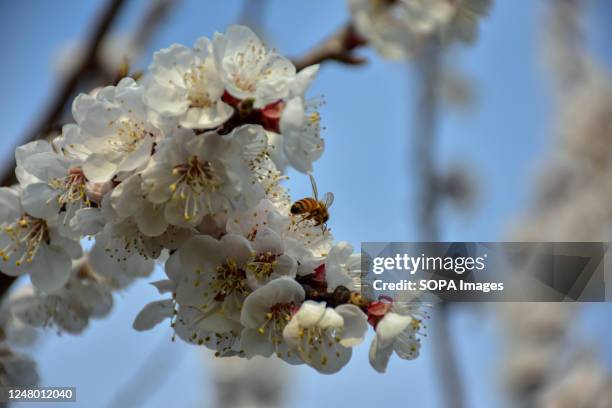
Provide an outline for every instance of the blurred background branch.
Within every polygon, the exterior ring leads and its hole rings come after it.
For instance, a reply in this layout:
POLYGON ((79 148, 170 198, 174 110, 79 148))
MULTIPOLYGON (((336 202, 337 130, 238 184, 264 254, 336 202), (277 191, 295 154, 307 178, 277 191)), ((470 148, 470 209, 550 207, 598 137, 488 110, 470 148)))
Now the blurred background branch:
POLYGON ((366 40, 357 34, 352 23, 347 23, 338 30, 300 58, 297 58, 293 61, 298 71, 308 66, 328 61, 334 61, 349 65, 360 65, 366 62, 365 58, 354 54, 356 49, 366 44, 366 40))
MULTIPOLYGON (((125 7, 127 0, 109 0, 103 9, 92 24, 91 32, 83 47, 84 52, 76 62, 50 99, 44 112, 42 112, 39 119, 34 121, 36 125, 20 139, 17 145, 21 145, 29 142, 47 137, 49 133, 59 129, 65 112, 69 109, 72 100, 77 93, 84 90, 88 91, 87 86, 108 85, 115 81, 118 75, 126 76, 127 67, 117 67, 116 72, 109 72, 101 58, 101 49, 110 36, 111 29, 120 15, 121 10, 125 7)), ((155 32, 178 0, 153 0, 144 12, 131 37, 129 50, 142 50, 148 43, 155 32)), ((16 183, 15 171, 16 161, 12 154, 0 175, 1 186, 10 186, 16 183)), ((17 278, 0 273, 0 300, 17 278)))
MULTIPOLYGON (((98 63, 98 50, 123 5, 126 0, 110 0, 94 25, 88 43, 88 51, 73 72, 58 89, 56 93, 51 99, 46 110, 41 116, 31 132, 27 134, 19 141, 18 145, 24 144, 31 141, 45 137, 48 131, 52 129, 59 121, 66 107, 77 90, 80 82, 98 63)), ((16 164, 14 155, 11 155, 1 174, 1 180, 2 186, 10 186, 16 182, 15 171, 16 164)), ((6 275, 2 273, 0 277, 0 298, 2 298, 16 279, 16 277, 6 275)))
MULTIPOLYGON (((532 205, 518 222, 512 222, 511 241, 567 241, 610 242, 612 209, 610 205, 612 193, 609 181, 612 164, 612 84, 609 68, 603 66, 589 48, 589 35, 593 34, 584 23, 593 3, 577 0, 550 0, 547 4, 542 50, 546 64, 546 72, 554 97, 554 120, 550 151, 543 160, 542 172, 532 205)), ((500 305, 501 328, 506 350, 503 365, 505 387, 516 407, 611 407, 612 397, 609 391, 610 373, 604 362, 605 351, 592 346, 593 336, 581 328, 581 319, 587 306, 579 303, 510 303, 500 305)), ((516 274, 526 274, 528 270, 517 270, 516 274)), ((609 260, 604 260, 608 269, 609 260)))
POLYGON ((245 25, 249 27, 261 38, 266 41, 267 37, 265 30, 265 22, 264 22, 267 9, 269 5, 269 0, 259 0, 255 1, 251 0, 243 0, 241 9, 237 21, 238 24, 245 25))
MULTIPOLYGON (((441 47, 436 38, 430 37, 421 52, 416 58, 415 63, 417 79, 413 82, 417 85, 414 117, 413 144, 409 149, 413 156, 414 174, 417 187, 415 205, 418 240, 425 242, 435 242, 440 240, 440 229, 438 215, 443 198, 435 159, 440 103, 439 99, 441 83, 441 47)), ((445 407, 460 408, 464 407, 464 394, 450 328, 449 306, 445 303, 437 305, 431 323, 432 328, 431 339, 437 378, 440 384, 442 397, 445 407)))
POLYGON ((184 354, 184 349, 177 348, 169 335, 164 334, 160 338, 158 342, 151 350, 149 354, 143 361, 131 374, 120 389, 115 393, 106 405, 108 407, 129 407, 146 406, 151 399, 155 397, 156 392, 163 387, 168 380, 172 371, 179 365, 184 354))

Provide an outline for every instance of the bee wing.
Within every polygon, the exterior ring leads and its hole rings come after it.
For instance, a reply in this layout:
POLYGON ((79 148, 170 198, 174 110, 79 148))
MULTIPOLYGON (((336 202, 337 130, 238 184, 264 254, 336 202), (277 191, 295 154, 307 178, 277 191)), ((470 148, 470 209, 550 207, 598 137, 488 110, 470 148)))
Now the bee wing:
POLYGON ((325 195, 324 200, 324 204, 326 208, 329 208, 332 204, 334 201, 334 197, 333 193, 329 192, 328 191, 325 195))
POLYGON ((312 174, 309 174, 310 179, 314 195, 314 197, 318 202, 318 192, 316 182, 312 174))

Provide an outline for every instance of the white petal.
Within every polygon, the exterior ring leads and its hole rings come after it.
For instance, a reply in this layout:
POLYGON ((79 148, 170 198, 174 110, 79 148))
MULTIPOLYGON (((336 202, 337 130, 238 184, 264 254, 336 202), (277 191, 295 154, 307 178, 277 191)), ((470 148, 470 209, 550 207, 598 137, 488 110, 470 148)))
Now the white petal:
POLYGON ((376 332, 380 342, 381 347, 387 347, 391 345, 397 336, 410 326, 413 318, 410 316, 403 316, 389 311, 378 324, 376 328, 376 332))
POLYGON ((143 189, 147 195, 147 199, 154 204, 160 204, 169 200, 172 196, 172 192, 170 185, 178 178, 172 174, 172 169, 168 167, 168 164, 152 162, 150 164, 142 174, 143 189))
POLYGON ((244 352, 247 358, 251 358, 255 356, 269 357, 273 354, 274 350, 272 343, 267 338, 264 334, 259 333, 259 330, 246 328, 241 332, 241 348, 244 352))
POLYGON ((312 359, 314 360, 308 364, 316 369, 319 373, 326 374, 333 374, 339 371, 349 362, 352 355, 352 349, 340 346, 337 346, 332 353, 327 354, 328 358, 326 364, 322 364, 320 359, 312 359))
POLYGON ((21 321, 31 326, 38 327, 44 326, 49 319, 49 311, 41 298, 34 294, 35 295, 21 297, 13 301, 11 305, 11 313, 21 321))
POLYGON ((206 108, 197 108, 195 107, 187 109, 185 114, 180 121, 180 125, 186 128, 193 129, 212 129, 226 122, 233 115, 233 108, 220 100, 211 106, 206 108))
POLYGON ((167 279, 163 280, 152 282, 149 283, 154 286, 158 291, 161 294, 172 292, 176 289, 176 284, 174 281, 167 279))
POLYGON ((317 324, 317 326, 323 329, 342 329, 344 324, 342 316, 333 309, 331 308, 326 308, 324 314, 317 324))
POLYGON ((289 93, 289 83, 295 75, 295 66, 287 58, 275 53, 269 53, 264 67, 262 67, 262 71, 266 72, 266 79, 258 81, 255 97, 254 108, 262 108, 266 105, 287 97, 289 93))
POLYGON ((226 296, 223 301, 222 312, 225 317, 234 321, 239 322, 240 320, 241 312, 244 300, 244 295, 239 294, 235 291, 234 291, 226 296))
POLYGON ((62 288, 67 282, 71 273, 72 262, 70 257, 63 248, 49 246, 42 244, 39 248, 35 258, 32 263, 32 268, 30 274, 33 285, 37 288, 46 292, 50 292, 62 288))
POLYGON ((318 72, 320 67, 318 63, 307 67, 300 70, 290 84, 290 97, 298 96, 303 98, 306 91, 307 91, 318 72))
POLYGON ((297 313, 294 317, 298 322, 300 326, 305 327, 312 327, 316 325, 321 319, 324 315, 326 311, 326 304, 323 302, 318 302, 307 300, 302 305, 297 313))
POLYGON ((66 159, 56 153, 50 152, 42 152, 44 153, 33 154, 28 156, 19 164, 25 171, 44 182, 51 182, 53 179, 65 177, 68 171, 66 159))
POLYGON ((156 82, 152 82, 147 88, 144 95, 144 100, 146 104, 156 111, 164 115, 173 116, 179 116, 185 113, 189 107, 190 102, 187 98, 187 93, 185 89, 173 86, 162 85, 156 82))
POLYGON ((282 240, 279 234, 270 228, 266 227, 257 230, 257 234, 253 243, 254 250, 258 253, 263 253, 269 251, 275 253, 279 252, 283 252, 284 245, 282 240))
POLYGON ((165 265, 164 270, 166 274, 171 281, 177 282, 179 281, 184 270, 180 257, 181 256, 179 250, 170 255, 166 261, 165 265))
POLYGON ((118 167, 117 172, 128 172, 136 169, 140 167, 145 165, 150 158, 153 144, 155 140, 151 137, 145 137, 134 151, 128 154, 118 167))
POLYGON ((21 201, 23 208, 28 214, 38 218, 51 219, 59 213, 59 203, 57 199, 58 193, 46 184, 42 183, 35 183, 27 186, 23 191, 21 201))
POLYGON ((98 102, 91 96, 84 93, 80 93, 74 100, 72 106, 72 114, 76 122, 80 124, 84 119, 87 113, 92 106, 98 102))
POLYGON ((379 346, 377 337, 374 337, 369 350, 369 360, 371 365, 374 369, 380 373, 384 373, 385 372, 392 353, 394 348, 390 347, 383 348, 379 346))
POLYGON ((144 204, 139 211, 134 215, 139 229, 144 235, 151 237, 157 237, 166 231, 168 224, 164 217, 163 206, 155 206, 149 203, 144 204))
POLYGON ((143 201, 141 189, 141 182, 142 180, 139 174, 134 174, 117 185, 113 190, 110 196, 113 208, 120 217, 128 217, 133 215, 138 212, 143 204, 143 201))
POLYGON ((87 236, 87 235, 92 236, 103 230, 106 221, 99 208, 84 208, 77 211, 74 218, 70 222, 70 226, 81 234, 87 236))
POLYGON ((403 359, 410 360, 414 359, 418 357, 421 344, 416 338, 411 337, 406 339, 402 338, 401 341, 397 341, 393 344, 393 348, 396 353, 399 357, 403 359))
POLYGON ((170 85, 183 86, 184 84, 183 78, 181 73, 176 67, 189 66, 193 58, 191 50, 183 45, 174 44, 153 54, 153 63, 150 68, 151 72, 158 82, 163 84, 166 86, 170 85))
POLYGON ((14 353, 10 356, 3 359, 3 369, 7 378, 8 384, 12 386, 33 387, 39 383, 39 378, 35 361, 24 355, 14 353))
POLYGON ((16 148, 15 153, 15 158, 18 165, 24 162, 28 159, 27 158, 39 153, 52 152, 52 148, 48 141, 44 140, 38 140, 31 142, 27 143, 16 148))
POLYGON ((143 309, 142 309, 136 317, 133 323, 133 328, 138 331, 142 331, 151 329, 164 320, 172 316, 174 311, 174 302, 170 299, 148 303, 143 309))
POLYGON ((225 257, 234 261, 239 265, 242 265, 246 263, 250 260, 253 251, 250 242, 245 238, 241 236, 233 234, 226 234, 221 240, 221 248, 225 257))
POLYGON ((279 304, 286 304, 293 303, 296 305, 301 303, 305 297, 305 293, 301 285, 291 278, 282 277, 274 280, 259 288, 249 295, 245 300, 242 309, 240 322, 246 327, 257 329, 266 321, 266 315, 272 306, 279 304))
POLYGON ((304 125, 305 117, 305 110, 302 98, 292 98, 286 104, 281 115, 279 125, 282 134, 293 132, 300 132, 304 125))
POLYGON ((0 224, 7 222, 13 222, 22 215, 22 211, 18 192, 15 189, 7 187, 0 187, 0 224))
POLYGON ((222 255, 222 246, 219 241, 209 236, 200 236, 191 237, 179 250, 181 263, 184 269, 189 270, 202 269, 202 271, 214 271, 216 267, 225 261, 222 255))
POLYGON ((336 312, 343 318, 344 326, 341 337, 340 344, 346 347, 353 347, 363 342, 366 333, 368 328, 367 316, 365 314, 359 307, 351 304, 343 304, 335 308, 336 312))
POLYGON ((117 171, 118 165, 108 160, 105 154, 99 153, 92 153, 87 159, 83 166, 83 171, 88 180, 95 182, 105 182, 111 180, 117 171))
POLYGON ((331 263, 341 264, 346 262, 346 261, 353 252, 353 249, 352 245, 345 241, 341 241, 333 246, 329 253, 326 263, 330 262, 331 263))

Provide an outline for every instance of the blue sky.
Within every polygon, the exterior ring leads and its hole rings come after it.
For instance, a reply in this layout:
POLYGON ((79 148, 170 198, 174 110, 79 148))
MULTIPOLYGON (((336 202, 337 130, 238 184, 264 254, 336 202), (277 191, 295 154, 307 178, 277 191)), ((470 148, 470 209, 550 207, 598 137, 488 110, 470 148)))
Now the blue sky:
MULTIPOLYGON (((444 241, 494 241, 502 238, 504 229, 529 203, 533 177, 550 142, 551 106, 538 48, 543 7, 541 1, 497 1, 489 18, 482 22, 481 39, 475 46, 460 50, 451 63, 469 76, 477 86, 478 104, 472 112, 443 111, 436 157, 443 168, 454 162, 468 166, 476 176, 480 193, 474 213, 466 217, 446 207, 441 215, 444 241)), ((408 64, 385 62, 366 49, 370 64, 355 68, 332 64, 324 66, 309 96, 323 96, 325 103, 321 110, 327 147, 324 157, 314 167, 320 191, 333 191, 336 197, 330 225, 337 239, 347 240, 357 247, 361 241, 409 241, 417 238, 412 217, 415 199, 411 186, 418 182, 409 171, 411 154, 408 134, 414 119, 412 70, 408 64)), ((79 403, 74 406, 104 406, 148 358, 158 359, 156 368, 138 385, 153 390, 148 406, 196 406, 209 396, 207 362, 199 350, 179 342, 171 343, 169 326, 140 334, 131 329, 132 320, 144 303, 158 298, 155 289, 143 282, 116 297, 116 306, 110 318, 94 322, 82 336, 57 336, 50 331, 34 349, 45 385, 77 386, 79 403), (163 384, 154 382, 164 370, 173 370, 163 384)), ((33 0, 25 2, 0 1, 0 43, 5 55, 0 66, 0 73, 5 101, 0 112, 5 158, 12 154, 11 146, 28 130, 53 91, 57 80, 51 68, 60 47, 83 36, 102 1, 33 0)), ((324 377, 303 366, 294 371, 291 406, 369 406, 384 402, 423 407, 439 406, 438 391, 429 345, 426 339, 422 357, 412 362, 393 360, 386 375, 376 374, 367 363, 367 344, 358 348, 349 366, 338 375, 324 377)), ((461 308, 452 323, 471 407, 491 407, 500 403, 495 363, 501 350, 493 321, 472 309, 461 308)), ((269 43, 287 55, 299 55, 349 18, 344 0, 269 1, 265 20, 269 43)), ((211 2, 182 0, 154 38, 140 65, 147 66, 153 51, 173 43, 192 44, 197 37, 223 30, 237 19, 242 2, 238 0, 211 2)), ((116 31, 128 32, 148 2, 144 0, 132 0, 123 14, 116 31)), ((292 172, 288 184, 294 198, 311 194, 308 178, 292 172)), ((591 307, 584 320, 586 327, 596 327, 610 309, 591 307)), ((609 58, 605 40, 607 32, 594 26, 594 48, 609 58)), ((610 332, 599 332, 598 336, 611 340, 610 332)))

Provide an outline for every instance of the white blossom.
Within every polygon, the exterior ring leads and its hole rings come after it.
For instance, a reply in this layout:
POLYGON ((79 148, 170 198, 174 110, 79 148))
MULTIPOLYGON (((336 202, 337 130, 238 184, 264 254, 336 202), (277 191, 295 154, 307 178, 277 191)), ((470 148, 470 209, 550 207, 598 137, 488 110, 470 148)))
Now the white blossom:
POLYGON ((213 39, 213 52, 219 73, 226 90, 234 97, 241 100, 254 99, 254 108, 260 108, 287 97, 289 93, 290 84, 296 73, 295 67, 288 59, 275 52, 268 51, 262 42, 249 28, 242 26, 231 26, 225 34, 216 33, 213 39))
POLYGON ((144 87, 130 78, 125 78, 116 86, 106 87, 99 91, 95 97, 85 94, 81 94, 75 99, 72 111, 81 133, 81 142, 85 148, 92 152, 86 159, 83 165, 83 171, 89 180, 97 182, 106 182, 120 173, 133 171, 144 166, 148 162, 154 142, 162 137, 162 132, 155 124, 154 115, 147 110, 143 102, 144 87))
POLYGON ((29 357, 21 353, 17 353, 4 344, 0 342, 0 386, 17 386, 28 387, 37 386, 39 379, 36 363, 29 357))
POLYGON ((54 326, 59 330, 74 334, 82 332, 88 324, 90 319, 104 317, 111 311, 113 300, 110 289, 100 277, 94 274, 92 270, 83 262, 76 262, 69 279, 63 287, 53 291, 43 292, 35 288, 28 294, 23 294, 14 300, 11 309, 16 318, 29 325, 36 327, 47 327, 54 326))
POLYGON ((343 286, 353 291, 359 291, 361 288, 360 278, 361 278, 361 255, 353 253, 353 247, 346 242, 340 242, 332 247, 325 261, 325 271, 328 291, 332 292, 337 286, 343 286))
POLYGON ((297 353, 291 351, 283 336, 285 328, 305 298, 304 290, 294 279, 282 277, 272 281, 256 290, 246 298, 241 314, 241 322, 245 328, 242 332, 242 348, 248 358, 258 355, 268 357, 274 354, 278 357, 295 364, 301 361, 297 357, 297 353))
POLYGON ((262 154, 267 144, 265 133, 257 126, 244 126, 225 136, 212 132, 196 135, 189 131, 177 133, 171 138, 160 144, 159 148, 142 174, 142 183, 145 196, 151 203, 164 206, 164 215, 168 223, 179 226, 197 226, 205 215, 216 215, 237 208, 246 208, 258 202, 265 195, 260 183, 253 183, 252 160, 262 154))
MULTIPOLYGON (((132 246, 127 244, 120 238, 111 238, 110 233, 98 234, 96 238, 96 242, 88 255, 88 260, 92 268, 96 274, 103 277, 112 288, 123 288, 132 283, 135 279, 149 276, 152 272, 154 268, 154 261, 145 255, 142 249, 136 249, 132 246)), ((157 247, 153 250, 159 250, 157 247)))
POLYGON ((34 285, 38 288, 45 291, 51 291, 62 287, 70 277, 71 260, 80 257, 81 249, 78 242, 62 237, 59 233, 57 227, 57 214, 55 209, 51 210, 47 204, 48 196, 46 191, 31 194, 24 200, 19 191, 14 189, 3 187, 0 191, 0 257, 2 257, 2 271, 12 276, 17 276, 23 274, 29 274, 34 285))
POLYGON ((306 106, 301 97, 296 97, 289 100, 284 109, 280 119, 280 131, 283 136, 282 141, 283 151, 288 162, 299 171, 305 173, 313 172, 312 163, 320 158, 324 149, 324 142, 320 135, 320 116, 318 112, 306 106))
POLYGON ((198 308, 202 313, 218 312, 228 319, 239 322, 242 305, 245 299, 252 291, 247 281, 246 272, 247 266, 252 259, 253 250, 250 242, 241 236, 228 234, 219 240, 206 236, 195 236, 188 241, 175 253, 170 257, 166 264, 167 272, 171 278, 177 280, 176 300, 182 306, 189 306, 198 308), (176 257, 180 262, 173 262, 176 257))
POLYGON ((153 80, 146 90, 145 99, 147 105, 166 116, 176 117, 181 127, 200 129, 211 129, 221 125, 230 118, 233 113, 233 108, 222 100, 224 92, 224 86, 219 75, 212 52, 212 46, 208 38, 200 38, 192 49, 175 44, 154 54, 154 61, 149 69, 153 80))
POLYGON ((373 368, 380 372, 385 372, 390 358, 394 351, 402 359, 414 359, 418 357, 420 348, 420 340, 418 336, 422 327, 422 321, 425 315, 411 304, 402 304, 398 302, 378 301, 372 303, 368 309, 369 320, 375 327, 376 335, 372 341, 369 353, 369 359, 373 368))
POLYGON ((479 18, 487 13, 491 2, 490 0, 403 0, 389 1, 367 0, 347 0, 357 32, 362 36, 385 58, 398 59, 412 56, 422 48, 424 40, 433 36, 438 36, 443 42, 448 43, 455 39, 466 42, 471 42, 476 38, 479 18))
POLYGON ((33 385, 37 380, 34 363, 10 349, 7 343, 25 329, 54 327, 58 332, 81 333, 93 319, 108 316, 113 306, 113 292, 120 292, 134 282, 149 277, 156 267, 163 267, 168 278, 152 283, 162 297, 147 303, 134 319, 133 328, 143 332, 167 321, 178 339, 214 350, 217 357, 275 356, 291 364, 304 363, 323 373, 335 373, 348 363, 354 347, 362 342, 369 322, 378 332, 373 347, 374 366, 381 370, 393 350, 403 358, 416 357, 414 349, 418 313, 369 299, 360 292, 360 257, 346 241, 335 244, 329 228, 304 214, 292 214, 293 200, 284 184, 286 165, 308 174, 324 151, 318 102, 304 98, 319 69, 318 64, 298 71, 288 59, 267 48, 248 27, 232 26, 223 34, 197 40, 193 48, 175 44, 156 53, 143 79, 122 78, 115 86, 106 86, 75 97, 72 111, 75 123, 64 125, 60 135, 48 141, 35 141, 15 149, 17 186, 0 188, 0 271, 13 276, 28 274, 33 282, 3 306, 0 323, 0 383, 33 385), (81 243, 86 238, 91 243, 84 258, 81 243))
POLYGON ((361 312, 361 319, 355 311, 356 305, 344 305, 334 309, 326 306, 326 304, 308 300, 304 302, 286 326, 283 332, 285 340, 304 362, 322 373, 329 374, 339 371, 350 359, 352 352, 350 347, 358 343, 363 336, 367 327, 365 323, 365 315, 361 312))
POLYGON ((23 154, 17 155, 17 167, 21 174, 28 174, 29 179, 20 183, 24 187, 23 200, 29 202, 44 201, 48 209, 47 215, 58 214, 58 228, 61 235, 73 239, 78 239, 82 236, 96 233, 100 228, 85 228, 86 226, 101 225, 103 218, 97 206, 102 198, 93 191, 97 183, 90 182, 85 175, 82 167, 85 157, 80 154, 74 154, 55 151, 53 146, 45 141, 36 141, 24 146, 23 154))

